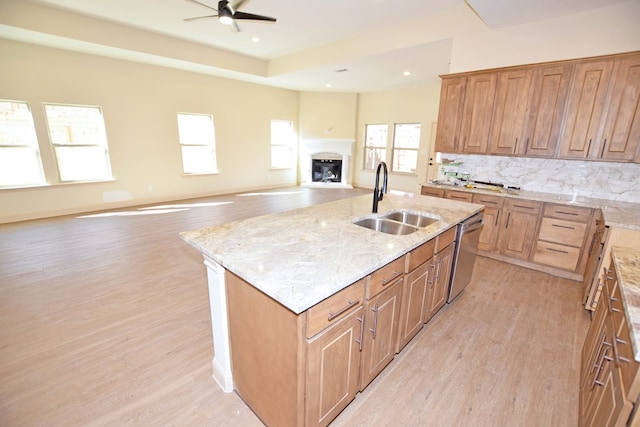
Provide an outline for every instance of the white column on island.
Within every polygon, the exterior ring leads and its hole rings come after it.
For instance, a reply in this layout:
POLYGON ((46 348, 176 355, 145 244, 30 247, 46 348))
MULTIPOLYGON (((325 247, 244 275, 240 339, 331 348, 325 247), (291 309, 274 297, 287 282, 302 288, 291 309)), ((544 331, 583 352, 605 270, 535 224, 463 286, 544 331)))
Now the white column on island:
POLYGON ((213 376, 224 392, 229 393, 233 392, 233 380, 231 368, 231 363, 229 337, 225 275, 225 270, 221 265, 204 255, 204 263, 207 269, 208 287, 209 292, 210 308, 214 353, 213 362, 213 376))

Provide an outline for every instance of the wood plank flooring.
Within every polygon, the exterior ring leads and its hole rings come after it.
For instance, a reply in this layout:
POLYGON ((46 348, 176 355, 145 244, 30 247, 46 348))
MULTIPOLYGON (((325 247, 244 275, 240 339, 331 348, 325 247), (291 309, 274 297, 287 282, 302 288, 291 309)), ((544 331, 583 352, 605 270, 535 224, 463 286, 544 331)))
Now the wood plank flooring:
MULTIPOLYGON (((0 426, 260 426, 260 422, 236 394, 224 394, 211 377, 212 345, 205 269, 200 254, 177 237, 181 231, 367 193, 371 190, 304 189, 295 187, 247 194, 225 195, 108 212, 0 225, 0 426)), ((366 390, 335 420, 334 425, 479 426, 572 426, 577 424, 579 355, 589 319, 580 305, 580 284, 479 257, 472 285, 452 304, 445 307, 366 390)))

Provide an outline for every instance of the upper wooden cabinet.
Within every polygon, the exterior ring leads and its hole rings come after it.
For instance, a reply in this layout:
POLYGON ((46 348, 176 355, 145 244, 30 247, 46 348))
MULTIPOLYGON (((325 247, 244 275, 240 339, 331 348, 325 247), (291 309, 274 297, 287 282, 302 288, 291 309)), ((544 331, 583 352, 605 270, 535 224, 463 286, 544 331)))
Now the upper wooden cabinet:
POLYGON ((457 150, 463 112, 466 83, 466 77, 448 78, 442 81, 438 120, 438 124, 435 145, 435 151, 446 152, 456 152, 457 150))
POLYGON ((601 135, 600 130, 600 124, 604 114, 609 83, 612 73, 614 61, 610 60, 584 62, 576 64, 575 72, 571 87, 564 124, 564 131, 562 135, 559 157, 566 158, 583 159, 591 157, 595 157, 600 144, 601 135))
POLYGON ((520 144, 513 154, 537 157, 552 157, 556 155, 560 139, 563 118, 565 114, 566 104, 573 68, 573 64, 540 67, 533 70, 526 121, 521 139, 524 139, 524 144, 520 144))
POLYGON ((640 52, 586 59, 563 61, 457 74, 443 77, 435 150, 441 152, 475 154, 487 154, 635 162, 640 162, 640 52))
POLYGON ((486 153, 489 141, 496 88, 497 77, 495 73, 487 73, 468 76, 465 91, 464 109, 461 126, 459 151, 470 154, 479 153, 486 153))
POLYGON ((532 70, 517 70, 515 71, 503 72, 498 74, 498 83, 490 139, 490 153, 511 155, 524 151, 525 142, 523 138, 530 89, 532 70))
POLYGON ((602 149, 598 152, 603 160, 627 161, 634 160, 640 141, 640 55, 637 55, 617 61, 614 68, 614 75, 611 85, 611 95, 604 125, 602 149))

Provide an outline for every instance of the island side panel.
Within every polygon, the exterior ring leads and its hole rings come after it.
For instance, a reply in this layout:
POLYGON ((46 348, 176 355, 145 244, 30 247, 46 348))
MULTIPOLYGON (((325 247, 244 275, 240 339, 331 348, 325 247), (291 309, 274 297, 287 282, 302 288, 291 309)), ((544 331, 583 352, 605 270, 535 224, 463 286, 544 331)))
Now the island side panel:
POLYGON ((303 349, 300 344, 301 328, 301 316, 297 315, 232 273, 227 272, 227 296, 232 369, 235 389, 238 393, 267 426, 301 426, 304 402, 303 376, 300 364, 303 349))
POLYGON ((210 303, 210 310, 214 355, 212 363, 213 367, 213 376, 224 392, 229 393, 233 392, 233 383, 230 354, 228 327, 227 304, 225 280, 225 269, 214 261, 205 256, 204 263, 207 269, 208 287, 210 303))

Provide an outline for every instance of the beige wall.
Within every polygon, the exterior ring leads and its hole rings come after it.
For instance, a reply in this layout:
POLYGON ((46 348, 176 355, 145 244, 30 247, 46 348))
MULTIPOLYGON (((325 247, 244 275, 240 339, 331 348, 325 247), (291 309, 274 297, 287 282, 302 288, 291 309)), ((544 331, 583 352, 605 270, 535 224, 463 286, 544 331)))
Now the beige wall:
POLYGON ((4 40, 0 40, 2 56, 2 78, 0 82, 0 96, 5 99, 28 101, 32 109, 48 182, 53 185, 37 188, 0 190, 0 223, 18 220, 214 194, 296 184, 296 170, 270 170, 270 119, 298 120, 298 92, 159 67, 59 50, 4 40), (101 106, 104 114, 114 181, 88 184, 57 184, 54 160, 49 146, 42 102, 101 106), (212 114, 215 122, 219 175, 183 176, 180 150, 177 140, 176 112, 190 112, 212 114))

